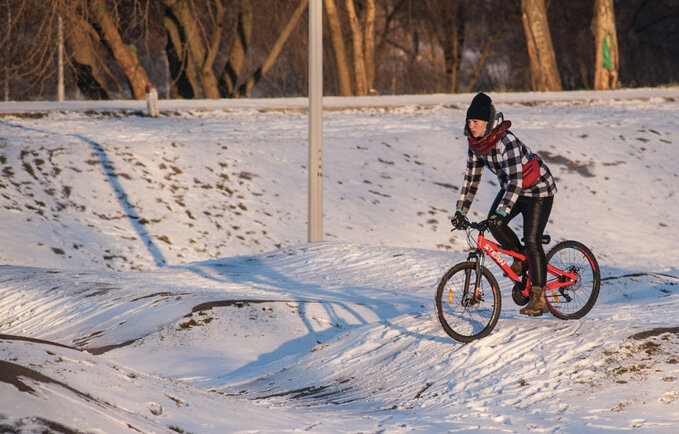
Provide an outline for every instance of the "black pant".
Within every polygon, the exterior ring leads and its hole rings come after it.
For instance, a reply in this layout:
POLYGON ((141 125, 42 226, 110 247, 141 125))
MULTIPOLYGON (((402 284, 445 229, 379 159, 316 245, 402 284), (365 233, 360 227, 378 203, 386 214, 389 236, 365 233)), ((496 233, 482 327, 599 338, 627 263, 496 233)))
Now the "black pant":
MULTIPOLYGON (((546 264, 545 253, 541 241, 551 210, 553 202, 553 196, 547 197, 533 197, 519 196, 515 205, 508 216, 504 220, 504 224, 498 227, 491 227, 491 232, 495 239, 505 248, 520 252, 526 256, 530 269, 532 285, 544 287, 546 282, 546 264), (506 224, 520 213, 523 217, 524 229, 524 239, 525 247, 522 247, 517 234, 506 224)), ((501 200, 505 194, 505 190, 500 190, 489 212, 489 217, 494 214, 501 200)))

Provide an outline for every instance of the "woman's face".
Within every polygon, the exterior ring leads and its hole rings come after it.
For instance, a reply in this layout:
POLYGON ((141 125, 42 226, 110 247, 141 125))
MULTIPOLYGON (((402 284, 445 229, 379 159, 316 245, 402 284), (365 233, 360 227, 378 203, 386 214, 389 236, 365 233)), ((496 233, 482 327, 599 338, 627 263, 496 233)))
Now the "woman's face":
POLYGON ((468 122, 470 130, 474 138, 481 138, 486 129, 488 122, 486 121, 474 119, 469 119, 468 122))

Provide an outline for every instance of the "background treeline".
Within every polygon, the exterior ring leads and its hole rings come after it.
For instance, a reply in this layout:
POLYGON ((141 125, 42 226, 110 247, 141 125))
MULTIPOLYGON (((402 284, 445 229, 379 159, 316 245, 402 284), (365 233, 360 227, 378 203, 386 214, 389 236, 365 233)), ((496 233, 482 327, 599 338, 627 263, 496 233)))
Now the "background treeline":
MULTIPOLYGON (((324 86, 326 95, 400 94, 486 90, 560 90, 663 85, 679 83, 679 0, 512 0, 324 0, 324 86)), ((144 98, 146 85, 155 84, 161 98, 202 98, 298 96, 307 94, 308 0, 0 0, 0 79, 4 100, 144 98)))

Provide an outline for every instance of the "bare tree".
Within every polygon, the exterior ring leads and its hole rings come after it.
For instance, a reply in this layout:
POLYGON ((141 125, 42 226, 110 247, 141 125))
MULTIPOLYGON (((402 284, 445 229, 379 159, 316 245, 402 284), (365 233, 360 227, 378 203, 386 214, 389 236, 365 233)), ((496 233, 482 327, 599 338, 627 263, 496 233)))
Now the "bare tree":
POLYGON ((549 27, 546 8, 544 0, 521 0, 521 4, 522 20, 526 37, 528 52, 530 60, 531 89, 539 91, 557 91, 562 90, 561 81, 557 67, 556 59, 549 27))
POLYGON ((501 41, 503 37, 498 33, 493 33, 485 38, 484 44, 481 50, 481 54, 475 66, 472 74, 465 89, 465 92, 472 92, 482 71, 484 66, 488 61, 506 54, 507 53, 492 53, 492 49, 493 45, 501 41))
POLYGON ((349 69, 349 65, 338 9, 334 0, 324 0, 325 9, 328 22, 329 30, 334 52, 340 96, 351 96, 352 92, 349 69))
POLYGON ((57 89, 57 99, 60 103, 65 100, 64 66, 64 46, 63 25, 63 21, 60 14, 57 14, 57 42, 58 46, 57 51, 57 66, 58 70, 57 89))
POLYGON ((595 44, 594 89, 613 89, 620 86, 618 75, 619 67, 618 44, 614 10, 613 5, 613 0, 595 0, 594 5, 594 11, 591 29, 594 36, 595 44))
POLYGON ((225 3, 221 0, 215 0, 211 16, 214 17, 214 25, 209 35, 201 35, 200 23, 189 1, 185 0, 161 0, 167 8, 167 12, 171 17, 178 29, 184 36, 190 57, 195 66, 201 86, 205 98, 216 99, 220 97, 217 78, 213 70, 213 66, 222 38, 225 10, 225 3))
MULTIPOLYGON (((373 91, 387 93, 421 93, 483 89, 489 90, 611 88, 624 84, 651 86, 679 81, 679 14, 675 0, 574 0, 567 2, 524 0, 520 3, 497 0, 325 0, 326 91, 341 95, 363 94, 373 91), (550 32, 560 36, 552 40, 550 32)), ((147 81, 165 84, 168 96, 186 98, 245 96, 282 96, 303 95, 307 88, 307 34, 296 23, 305 20, 306 0, 0 0, 0 95, 0 99, 46 98, 58 94, 58 16, 63 17, 64 55, 63 80, 70 96, 77 87, 85 98, 140 97, 147 81)))
POLYGON ((54 7, 51 3, 44 4, 35 0, 3 0, 0 4, 0 54, 3 59, 2 64, 2 77, 5 99, 20 98, 22 94, 30 95, 41 94, 49 84, 56 70, 54 64, 56 43, 56 15, 54 7))
POLYGON ((126 87, 121 84, 121 79, 126 80, 129 87, 129 95, 137 99, 144 99, 145 89, 150 81, 145 69, 138 59, 135 45, 125 41, 125 28, 133 24, 128 20, 122 20, 118 9, 131 3, 135 8, 140 0, 109 2, 105 0, 51 0, 59 17, 63 17, 63 24, 66 36, 68 60, 76 78, 76 83, 87 99, 109 99, 114 96, 110 90, 112 86, 123 97, 129 96, 126 87))
POLYGON ((445 67, 447 78, 447 91, 453 93, 457 92, 459 81, 459 74, 462 62, 462 58, 465 36, 465 28, 464 9, 461 2, 456 2, 451 8, 447 8, 443 14, 444 26, 446 29, 444 41, 444 49, 445 67))
POLYGON ((135 49, 132 45, 124 43, 115 20, 103 0, 88 0, 90 14, 95 19, 102 36, 110 50, 114 59, 122 70, 128 80, 132 94, 135 99, 145 99, 145 88, 149 83, 149 79, 145 70, 139 62, 135 49))
POLYGON ((250 43, 251 35, 253 24, 253 9, 251 0, 240 0, 239 4, 238 21, 236 26, 228 60, 220 77, 219 86, 220 93, 222 97, 228 97, 232 95, 236 86, 238 79, 245 64, 246 56, 250 43))
POLYGON ((112 99, 112 94, 106 82, 105 75, 111 76, 96 47, 100 42, 99 36, 96 31, 79 10, 79 1, 58 1, 58 9, 63 19, 66 39, 71 66, 74 70, 78 87, 87 99, 112 99))
POLYGON ((163 21, 167 36, 165 51, 171 78, 170 98, 185 98, 192 99, 200 96, 200 88, 196 78, 195 68, 191 58, 191 55, 180 32, 175 20, 171 16, 165 15, 163 21))
POLYGON ((236 96, 249 96, 251 90, 264 76, 269 70, 279 55, 287 40, 299 21, 302 15, 307 8, 309 0, 301 0, 294 12, 271 49, 268 55, 260 67, 238 88, 236 96))
POLYGON ((448 0, 426 0, 427 14, 427 20, 430 28, 435 29, 439 44, 443 50, 445 74, 445 85, 447 92, 452 93, 457 92, 460 78, 460 73, 465 36, 464 2, 457 0, 452 2, 448 0))
POLYGON ((375 25, 376 15, 375 0, 366 0, 365 5, 364 45, 364 51, 366 82, 367 89, 369 93, 374 91, 375 73, 375 25))
POLYGON ((4 99, 7 103, 9 100, 10 62, 10 51, 9 40, 11 39, 12 31, 12 10, 9 6, 9 0, 7 0, 6 5, 6 21, 5 25, 6 33, 4 39, 4 54, 4 86, 3 84, 4 92, 4 99))
POLYGON ((354 84, 355 92, 356 95, 366 95, 368 90, 364 55, 363 32, 357 15, 354 6, 354 0, 346 0, 345 2, 346 8, 348 13, 353 45, 354 84))
POLYGON ((623 2, 615 2, 615 12, 617 28, 618 50, 620 57, 620 80, 628 85, 643 86, 654 86, 660 84, 675 83, 679 82, 679 17, 679 9, 677 5, 677 0, 631 0, 623 2))
POLYGON ((352 43, 352 57, 354 70, 353 81, 356 95, 366 95, 373 90, 375 75, 375 5, 374 0, 365 0, 359 4, 363 10, 363 25, 355 7, 355 0, 345 0, 345 7, 347 11, 352 43))

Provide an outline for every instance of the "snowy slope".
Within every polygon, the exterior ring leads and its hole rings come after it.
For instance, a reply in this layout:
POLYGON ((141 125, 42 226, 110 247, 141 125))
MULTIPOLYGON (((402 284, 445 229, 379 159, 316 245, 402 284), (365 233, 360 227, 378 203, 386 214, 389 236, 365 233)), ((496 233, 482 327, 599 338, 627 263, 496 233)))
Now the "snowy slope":
MULTIPOLYGON (((636 428, 646 432, 676 432, 679 426, 679 327, 673 320, 679 305, 675 192, 678 172, 679 88, 630 92, 497 95, 498 106, 513 123, 513 131, 546 160, 558 178, 559 193, 548 230, 555 240, 577 237, 592 247, 603 269, 602 293, 593 311, 579 321, 521 317, 512 302, 508 282, 494 269, 503 290, 503 314, 493 334, 468 346, 454 342, 440 330, 433 313, 434 288, 445 269, 466 257, 467 241, 448 227, 464 169, 465 144, 460 129, 469 95, 330 100, 324 119, 324 243, 306 244, 306 118, 299 100, 259 101, 260 106, 224 107, 227 102, 168 102, 158 120, 136 116, 132 106, 75 105, 44 114, 36 104, 0 104, 0 212, 5 228, 0 234, 0 308, 0 428, 31 432, 46 428, 56 432, 204 432, 255 431, 376 432, 506 431, 595 432, 636 428)), ((496 180, 488 173, 472 210, 481 218, 496 192, 496 180)))
MULTIPOLYGON (((169 115, 157 119, 82 112, 52 113, 38 119, 3 116, 0 146, 2 217, 13 229, 0 234, 0 258, 4 263, 66 268, 150 269, 163 264, 174 265, 295 245, 306 240, 307 118, 301 113, 256 110, 228 111, 208 109, 201 111, 168 111, 169 115), (27 263, 17 252, 32 258, 27 263)), ((633 254, 635 269, 664 270, 678 259, 671 234, 677 218, 673 205, 679 155, 675 152, 677 124, 676 88, 646 99, 592 101, 596 94, 590 93, 590 99, 567 102, 514 103, 498 106, 513 123, 516 134, 547 160, 558 179, 559 192, 549 229, 556 240, 577 236, 588 241, 608 264, 625 267, 633 254), (646 243, 627 243, 628 233, 642 234, 646 243), (655 250, 666 250, 667 260, 658 265, 655 250)), ((324 228, 326 240, 458 250, 465 243, 448 235, 448 218, 453 209, 462 177, 465 146, 461 130, 465 109, 450 105, 403 105, 397 108, 377 108, 326 112, 324 124, 324 228)), ((496 190, 495 180, 488 175, 474 210, 483 215, 496 190)))

